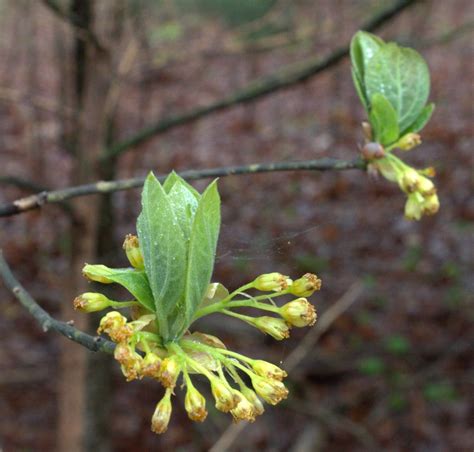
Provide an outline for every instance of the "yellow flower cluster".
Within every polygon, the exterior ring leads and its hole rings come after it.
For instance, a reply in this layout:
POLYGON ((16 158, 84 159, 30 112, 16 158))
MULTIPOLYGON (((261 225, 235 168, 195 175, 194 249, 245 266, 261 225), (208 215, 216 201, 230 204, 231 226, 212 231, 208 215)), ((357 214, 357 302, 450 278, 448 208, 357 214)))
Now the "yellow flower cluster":
MULTIPOLYGON (((248 357, 227 349, 221 340, 214 336, 198 332, 189 332, 174 341, 164 343, 158 329, 155 314, 135 300, 122 302, 110 300, 105 295, 89 292, 74 299, 74 307, 84 312, 93 312, 109 308, 132 308, 130 320, 115 309, 102 316, 97 332, 107 334, 116 344, 114 355, 127 381, 148 377, 159 381, 165 389, 164 396, 156 406, 152 419, 151 430, 157 433, 165 433, 170 420, 172 409, 171 397, 180 377, 186 389, 184 407, 191 420, 201 422, 207 417, 206 400, 193 383, 190 375, 201 374, 208 380, 216 409, 226 413, 230 413, 235 421, 245 420, 252 422, 264 412, 263 402, 274 405, 287 397, 288 391, 283 382, 287 374, 282 368, 265 361, 248 357)), ((193 320, 212 313, 219 313, 240 319, 279 340, 287 338, 291 327, 302 327, 314 325, 316 318, 315 307, 306 299, 321 287, 321 280, 315 275, 309 273, 294 281, 287 276, 277 273, 267 273, 260 276, 230 294, 221 284, 211 284, 201 308, 197 310, 193 320), (278 316, 267 315, 254 317, 237 313, 235 309, 247 307, 265 311, 278 316), (274 299, 284 295, 298 297, 280 306, 275 305, 274 299), (249 290, 272 292, 261 295, 248 295, 249 290)), ((135 269, 144 268, 137 237, 128 234, 123 247, 130 262, 135 269)), ((91 280, 108 284, 112 282, 111 278, 97 273, 97 266, 86 265, 82 273, 91 280)))
MULTIPOLYGON (((435 186, 429 177, 434 177, 435 173, 434 168, 430 167, 422 170, 418 170, 410 166, 389 151, 396 148, 406 151, 413 149, 421 143, 420 135, 413 133, 408 133, 398 140, 399 141, 385 150, 379 143, 367 142, 362 150, 363 157, 369 162, 368 169, 378 171, 387 179, 398 184, 401 189, 407 196, 404 213, 406 218, 412 220, 420 220, 423 215, 433 215, 438 212, 440 205, 435 186), (369 152, 375 146, 379 149, 379 153, 369 152)), ((365 122, 363 126, 367 138, 371 137, 370 127, 365 122)))

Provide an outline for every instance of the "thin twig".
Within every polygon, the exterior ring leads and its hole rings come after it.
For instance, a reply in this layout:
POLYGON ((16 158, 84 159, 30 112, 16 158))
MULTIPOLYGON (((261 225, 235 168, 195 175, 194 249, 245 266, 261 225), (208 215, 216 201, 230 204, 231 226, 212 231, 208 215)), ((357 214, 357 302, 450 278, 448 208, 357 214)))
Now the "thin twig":
POLYGON ((73 14, 69 14, 62 9, 54 0, 42 0, 42 3, 52 12, 59 18, 70 25, 74 28, 78 37, 89 42, 101 53, 105 53, 106 51, 93 31, 89 28, 84 27, 78 17, 74 16, 73 14))
POLYGON ((42 308, 38 304, 13 275, 9 266, 3 256, 2 250, 0 248, 0 274, 6 286, 35 319, 45 333, 50 330, 58 332, 73 341, 83 346, 92 351, 100 351, 109 353, 113 353, 115 344, 99 336, 92 336, 79 330, 68 323, 59 321, 55 319, 47 312, 42 308))
MULTIPOLYGON (((319 339, 342 314, 348 310, 359 297, 363 290, 363 285, 359 281, 350 286, 346 293, 329 308, 325 312, 318 321, 313 329, 309 331, 296 348, 290 354, 285 360, 284 369, 289 372, 302 361, 307 354, 312 350, 319 339)), ((231 446, 249 423, 242 422, 237 424, 232 424, 226 429, 218 440, 209 451, 211 452, 222 452, 230 450, 231 446)))
MULTIPOLYGON (((186 113, 180 114, 159 120, 142 129, 131 137, 117 143, 104 151, 101 159, 106 160, 121 154, 137 145, 141 144, 155 136, 171 129, 191 122, 215 112, 224 110, 239 104, 250 102, 277 91, 305 81, 317 74, 326 70, 341 61, 349 52, 349 43, 347 45, 335 50, 324 58, 317 57, 295 64, 290 65, 271 75, 255 80, 242 89, 222 99, 186 113)), ((359 28, 368 31, 373 31, 400 13, 406 8, 414 4, 418 0, 399 0, 376 14, 359 28)))
MULTIPOLYGON (((363 169, 367 166, 361 158, 349 161, 326 158, 293 162, 281 162, 263 163, 240 166, 232 166, 208 169, 183 171, 179 173, 184 179, 191 180, 257 173, 280 171, 299 171, 303 170, 312 171, 363 169)), ((101 181, 94 183, 52 191, 44 191, 0 206, 0 217, 13 215, 41 207, 45 204, 57 203, 68 199, 87 195, 108 193, 135 188, 143 185, 144 177, 112 181, 101 181)), ((164 180, 165 176, 159 176, 159 180, 164 180)))

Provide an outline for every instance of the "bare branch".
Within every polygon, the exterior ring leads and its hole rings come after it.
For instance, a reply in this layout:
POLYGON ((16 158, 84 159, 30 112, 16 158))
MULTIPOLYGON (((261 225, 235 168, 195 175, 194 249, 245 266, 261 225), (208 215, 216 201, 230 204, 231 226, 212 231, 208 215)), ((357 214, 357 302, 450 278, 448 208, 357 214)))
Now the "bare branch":
POLYGON ((78 37, 89 42, 101 53, 105 53, 106 51, 95 34, 94 34, 92 30, 84 27, 81 21, 75 16, 66 12, 57 4, 55 0, 42 0, 43 4, 59 18, 73 27, 77 33, 78 37))
MULTIPOLYGON (((212 113, 232 107, 239 104, 250 102, 277 91, 305 81, 317 74, 333 66, 343 59, 349 53, 349 43, 345 46, 337 49, 327 56, 321 59, 319 57, 285 67, 281 70, 271 75, 253 81, 248 86, 225 98, 188 112, 160 120, 144 128, 133 136, 118 143, 105 150, 101 158, 105 160, 121 154, 135 146, 143 143, 155 136, 165 132, 175 127, 189 123, 212 113)), ((374 16, 360 28, 367 31, 373 31, 397 15, 406 8, 414 4, 418 0, 399 0, 374 16)))
POLYGON ((51 315, 38 305, 38 304, 16 279, 12 273, 10 268, 3 256, 2 250, 0 250, 0 274, 6 286, 35 319, 45 333, 50 330, 58 332, 73 341, 83 346, 92 351, 100 351, 109 353, 113 353, 115 344, 99 336, 92 336, 77 329, 68 323, 59 321, 50 316, 51 315))
MULTIPOLYGON (((257 173, 281 171, 319 171, 334 170, 338 171, 352 169, 365 169, 366 163, 360 158, 349 161, 326 158, 321 159, 292 162, 278 162, 254 164, 242 166, 232 166, 209 169, 184 171, 179 173, 184 179, 191 180, 257 173)), ((107 193, 135 188, 143 185, 144 177, 112 181, 101 181, 94 183, 52 191, 45 191, 11 202, 0 207, 0 217, 13 215, 39 208, 45 204, 58 203, 68 199, 87 195, 107 193)), ((164 180, 165 176, 158 176, 159 180, 164 180)))

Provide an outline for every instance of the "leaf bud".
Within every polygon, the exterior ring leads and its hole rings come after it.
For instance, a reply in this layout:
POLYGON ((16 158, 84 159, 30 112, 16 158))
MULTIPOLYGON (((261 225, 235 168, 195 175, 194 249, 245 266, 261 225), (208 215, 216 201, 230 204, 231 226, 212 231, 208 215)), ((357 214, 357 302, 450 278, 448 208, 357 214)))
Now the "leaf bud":
POLYGON ((361 153, 364 159, 368 161, 380 159, 384 157, 385 155, 385 150, 383 146, 379 143, 375 142, 369 142, 363 145, 361 149, 361 153))
POLYGON ((100 293, 87 292, 75 298, 73 302, 74 309, 77 310, 88 313, 100 311, 106 309, 112 305, 111 300, 104 295, 100 293))
POLYGON ((261 291, 272 291, 279 292, 287 289, 290 284, 292 284, 292 281, 289 277, 276 272, 272 272, 274 273, 263 274, 256 278, 253 283, 253 287, 261 291))
POLYGON ((154 433, 161 434, 167 430, 171 415, 172 409, 171 400, 170 402, 171 391, 167 390, 164 396, 157 405, 153 414, 151 424, 151 429, 154 433))
POLYGON ((291 325, 297 327, 301 327, 312 326, 316 322, 317 316, 314 306, 305 298, 299 298, 287 303, 280 308, 280 314, 283 318, 287 322, 291 325))
POLYGON ((286 322, 282 319, 268 316, 256 317, 258 318, 253 319, 253 325, 257 328, 264 333, 268 334, 277 340, 282 340, 288 338, 290 335, 290 328, 286 322))
POLYGON ((139 245, 139 241, 137 236, 131 234, 127 234, 123 244, 123 248, 131 265, 135 268, 142 270, 144 269, 144 262, 143 255, 140 249, 139 245))
POLYGON ((321 281, 315 274, 307 273, 304 276, 294 281, 292 285, 289 288, 290 293, 296 296, 301 297, 307 297, 312 295, 315 291, 320 290, 321 286, 321 281))
POLYGON ((206 403, 205 399, 201 393, 192 385, 188 385, 184 405, 189 418, 194 421, 203 422, 206 418, 208 414, 205 407, 206 403))
POLYGON ((417 146, 421 144, 421 137, 419 134, 415 133, 409 133, 401 137, 397 143, 397 147, 402 150, 407 151, 412 149, 417 146))

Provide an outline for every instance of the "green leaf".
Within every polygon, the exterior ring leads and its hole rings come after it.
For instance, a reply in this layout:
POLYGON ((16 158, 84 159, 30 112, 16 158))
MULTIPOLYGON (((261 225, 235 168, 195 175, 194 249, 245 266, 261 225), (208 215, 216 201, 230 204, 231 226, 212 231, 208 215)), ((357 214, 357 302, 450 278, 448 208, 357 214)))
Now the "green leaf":
POLYGON ((358 75, 354 67, 352 67, 351 72, 352 77, 354 85, 356 89, 356 91, 363 105, 364 109, 368 112, 369 110, 369 106, 368 101, 365 94, 365 91, 362 80, 360 80, 358 75))
POLYGON ((413 49, 399 47, 394 43, 389 43, 381 47, 370 60, 364 68, 365 72, 364 79, 366 94, 370 100, 375 93, 380 93, 386 97, 392 105, 397 113, 400 130, 404 130, 418 118, 426 103, 429 94, 430 84, 429 70, 423 58, 413 49))
POLYGON ((137 229, 141 248, 144 256, 145 268, 154 298, 159 329, 165 341, 171 339, 167 318, 183 296, 186 272, 186 241, 179 223, 164 189, 154 175, 150 173, 145 182, 142 194, 142 211, 137 221, 137 229))
POLYGON ((168 194, 169 202, 175 214, 186 241, 188 241, 190 237, 193 220, 198 205, 198 201, 194 195, 182 180, 177 180, 168 194))
MULTIPOLYGON (((220 199, 217 188, 217 180, 210 184, 202 195, 194 218, 189 246, 188 262, 187 266, 185 295, 181 315, 185 318, 181 328, 187 328, 188 325, 202 301, 210 282, 213 270, 216 249, 220 225, 220 199)), ((178 335, 183 331, 177 331, 178 335)))
POLYGON ((384 44, 384 41, 372 34, 362 31, 356 33, 351 41, 350 48, 350 54, 352 65, 352 76, 356 90, 367 112, 369 108, 369 99, 366 93, 364 80, 365 74, 365 68, 373 57, 384 44))
POLYGON ((417 119, 405 130, 401 134, 402 136, 408 133, 415 133, 423 129, 430 119, 435 108, 434 103, 430 103, 424 107, 417 119))
POLYGON ((201 196, 199 192, 174 171, 172 171, 167 177, 163 184, 163 188, 166 193, 169 194, 172 188, 177 182, 181 182, 195 197, 198 201, 199 200, 201 196))
POLYGON ((398 117, 396 112, 389 101, 380 93, 375 93, 371 99, 371 108, 369 116, 370 121, 373 131, 375 141, 380 142, 384 147, 396 141, 399 137, 398 117))
POLYGON ((105 277, 123 286, 146 308, 154 312, 155 311, 154 300, 147 277, 144 271, 140 271, 131 268, 117 269, 110 268, 104 265, 87 265, 83 268, 91 275, 99 277, 105 277))

